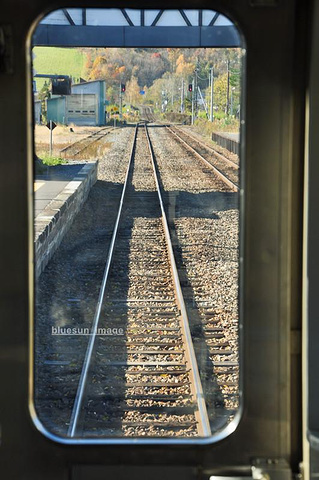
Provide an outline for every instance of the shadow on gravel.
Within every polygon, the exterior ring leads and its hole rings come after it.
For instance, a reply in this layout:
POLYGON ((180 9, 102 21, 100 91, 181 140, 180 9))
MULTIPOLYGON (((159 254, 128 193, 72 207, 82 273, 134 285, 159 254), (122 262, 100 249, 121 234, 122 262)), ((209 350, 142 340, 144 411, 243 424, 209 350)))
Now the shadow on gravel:
POLYGON ((89 336, 87 332, 91 327, 101 284, 120 197, 123 185, 98 181, 92 189, 87 201, 75 219, 57 251, 36 283, 35 316, 35 406, 39 419, 49 431, 62 436, 66 435, 89 336))
POLYGON ((175 209, 175 218, 184 217, 209 218, 218 218, 218 212, 222 212, 230 210, 238 210, 239 206, 237 193, 227 192, 212 192, 198 193, 196 194, 183 191, 179 192, 177 190, 163 193, 163 198, 166 205, 171 206, 175 209))

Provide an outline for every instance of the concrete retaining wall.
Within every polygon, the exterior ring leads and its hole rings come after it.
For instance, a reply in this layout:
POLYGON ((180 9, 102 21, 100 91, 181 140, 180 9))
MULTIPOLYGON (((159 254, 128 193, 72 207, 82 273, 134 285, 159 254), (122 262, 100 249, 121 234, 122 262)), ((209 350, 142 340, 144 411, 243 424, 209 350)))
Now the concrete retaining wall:
POLYGON ((35 238, 34 242, 35 252, 35 278, 37 279, 48 263, 59 246, 75 217, 88 197, 91 188, 97 180, 97 168, 98 162, 92 162, 84 165, 76 176, 69 182, 61 193, 45 207, 45 209, 35 218, 35 238))
POLYGON ((239 142, 236 140, 230 138, 221 134, 213 133, 212 134, 212 140, 216 142, 219 145, 236 154, 239 155, 239 142))

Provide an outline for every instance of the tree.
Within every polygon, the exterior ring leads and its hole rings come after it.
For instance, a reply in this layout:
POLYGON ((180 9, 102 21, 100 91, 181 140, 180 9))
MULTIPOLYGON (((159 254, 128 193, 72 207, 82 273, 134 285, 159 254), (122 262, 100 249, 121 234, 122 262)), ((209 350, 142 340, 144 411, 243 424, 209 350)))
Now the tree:
POLYGON ((49 85, 50 84, 46 81, 45 81, 43 86, 38 94, 38 99, 41 100, 41 109, 43 117, 45 117, 41 120, 46 122, 47 111, 46 100, 50 98, 51 97, 51 93, 49 85))
POLYGON ((214 104, 218 109, 220 111, 226 112, 227 104, 227 72, 217 77, 219 78, 215 78, 214 85, 214 104))
POLYGON ((45 81, 43 86, 40 91, 38 95, 39 100, 43 101, 42 102, 51 97, 51 92, 49 87, 49 83, 46 81, 45 81))
POLYGON ((227 103, 227 70, 229 64, 229 101, 233 107, 233 111, 237 111, 240 100, 241 62, 242 49, 199 48, 195 49, 189 48, 110 48, 104 49, 98 48, 96 49, 87 49, 87 73, 90 80, 97 79, 105 79, 107 99, 112 103, 118 103, 120 82, 126 84, 126 97, 132 104, 149 102, 159 109, 170 109, 178 111, 180 109, 182 80, 184 80, 184 86, 193 81, 195 66, 196 68, 197 84, 205 97, 210 95, 209 85, 210 69, 214 68, 214 105, 221 111, 225 111, 227 103), (144 86, 143 90, 147 91, 146 95, 140 96, 140 86, 144 86))
POLYGON ((140 97, 140 88, 138 84, 137 77, 133 76, 130 81, 127 82, 126 87, 126 94, 128 101, 130 104, 135 106, 139 103, 140 97))
POLYGON ((180 54, 176 61, 176 74, 186 78, 194 72, 194 64, 185 60, 184 54, 180 54))
POLYGON ((176 64, 177 60, 180 55, 181 51, 181 49, 177 48, 167 48, 167 54, 170 65, 170 70, 172 73, 175 69, 176 64))

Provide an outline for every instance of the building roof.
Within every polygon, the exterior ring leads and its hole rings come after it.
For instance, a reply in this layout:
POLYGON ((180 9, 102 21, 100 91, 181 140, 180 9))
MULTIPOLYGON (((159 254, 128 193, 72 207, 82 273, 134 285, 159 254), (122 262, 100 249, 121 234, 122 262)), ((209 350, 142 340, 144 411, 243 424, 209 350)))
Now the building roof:
POLYGON ((80 86, 84 85, 89 84, 100 82, 101 83, 106 81, 103 79, 94 79, 96 80, 87 81, 83 81, 79 83, 74 84, 70 85, 73 87, 76 86, 80 86))

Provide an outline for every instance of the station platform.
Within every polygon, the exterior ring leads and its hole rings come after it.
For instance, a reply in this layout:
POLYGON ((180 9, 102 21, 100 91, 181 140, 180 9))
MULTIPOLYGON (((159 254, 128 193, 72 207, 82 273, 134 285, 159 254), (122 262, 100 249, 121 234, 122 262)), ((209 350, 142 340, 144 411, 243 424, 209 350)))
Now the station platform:
POLYGON ((64 236, 70 227, 75 217, 88 197, 90 190, 97 180, 97 171, 98 161, 93 162, 69 164, 50 167, 40 175, 36 175, 34 186, 34 234, 35 256, 35 273, 37 279, 59 246, 64 236))
POLYGON ((46 206, 60 194, 70 181, 76 176, 83 166, 83 164, 75 164, 73 165, 61 165, 48 167, 42 174, 36 176, 34 184, 34 217, 36 217, 44 210, 46 206))
POLYGON ((213 132, 211 137, 213 141, 214 141, 220 146, 224 148, 237 155, 239 155, 240 151, 240 137, 239 133, 223 132, 213 132))
POLYGON ((227 132, 221 132, 223 133, 218 133, 222 136, 234 141, 239 142, 240 137, 239 133, 227 132))

